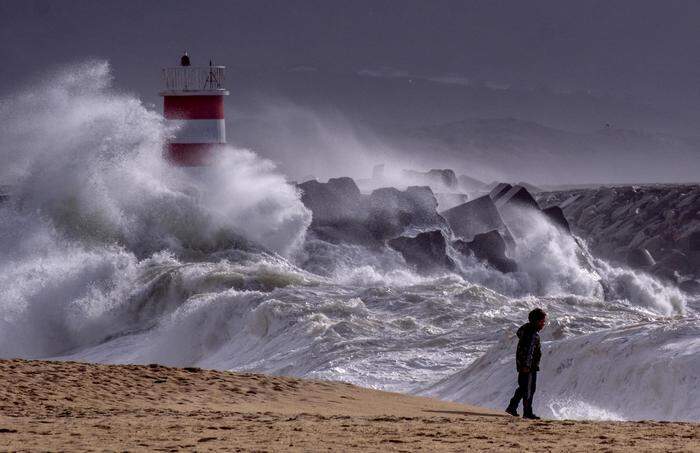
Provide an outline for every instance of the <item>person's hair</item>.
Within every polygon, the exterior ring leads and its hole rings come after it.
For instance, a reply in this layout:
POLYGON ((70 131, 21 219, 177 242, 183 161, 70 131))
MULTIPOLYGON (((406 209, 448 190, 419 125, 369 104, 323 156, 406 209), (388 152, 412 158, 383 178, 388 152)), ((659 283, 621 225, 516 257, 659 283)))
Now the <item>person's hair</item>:
POLYGON ((546 314, 543 310, 539 308, 535 308, 528 314, 528 318, 529 322, 534 323, 546 318, 546 314))

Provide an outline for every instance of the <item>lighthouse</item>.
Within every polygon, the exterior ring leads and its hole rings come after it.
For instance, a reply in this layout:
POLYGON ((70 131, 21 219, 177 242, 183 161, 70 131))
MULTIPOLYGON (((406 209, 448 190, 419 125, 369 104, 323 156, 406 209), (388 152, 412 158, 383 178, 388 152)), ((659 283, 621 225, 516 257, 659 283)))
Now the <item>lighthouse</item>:
POLYGON ((160 93, 164 100, 163 109, 166 122, 175 127, 175 135, 169 139, 165 153, 168 160, 176 166, 205 166, 215 152, 220 151, 226 142, 224 107, 223 98, 230 93, 224 88, 225 66, 204 66, 190 66, 189 56, 185 53, 181 60, 181 66, 164 68, 162 72, 165 90, 160 93))

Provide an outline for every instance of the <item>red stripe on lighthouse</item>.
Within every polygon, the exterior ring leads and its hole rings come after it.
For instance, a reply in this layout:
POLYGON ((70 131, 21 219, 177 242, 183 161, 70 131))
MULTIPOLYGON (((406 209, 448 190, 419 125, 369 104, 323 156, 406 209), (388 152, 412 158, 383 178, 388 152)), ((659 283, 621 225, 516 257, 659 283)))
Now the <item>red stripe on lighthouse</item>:
POLYGON ((166 119, 224 119, 224 107, 223 96, 217 95, 201 95, 179 96, 166 96, 164 98, 164 115, 166 119))
POLYGON ((191 144, 169 143, 166 158, 172 163, 179 166, 198 166, 207 165, 214 157, 217 152, 221 149, 221 145, 211 144, 191 144))
POLYGON ((164 116, 169 122, 177 127, 177 131, 168 144, 166 157, 172 164, 180 166, 198 166, 207 165, 225 142, 224 104, 222 95, 179 95, 177 94, 164 96, 164 116))

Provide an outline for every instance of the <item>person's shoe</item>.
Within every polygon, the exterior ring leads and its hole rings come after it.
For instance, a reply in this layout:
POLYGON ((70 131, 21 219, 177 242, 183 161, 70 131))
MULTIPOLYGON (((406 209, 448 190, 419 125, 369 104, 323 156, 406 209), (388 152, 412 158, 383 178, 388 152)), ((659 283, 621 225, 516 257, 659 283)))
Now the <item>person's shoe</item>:
POLYGON ((525 413, 522 418, 525 419, 540 420, 541 418, 533 413, 525 413))
POLYGON ((504 411, 507 413, 515 417, 518 417, 519 415, 516 408, 510 406, 504 411))

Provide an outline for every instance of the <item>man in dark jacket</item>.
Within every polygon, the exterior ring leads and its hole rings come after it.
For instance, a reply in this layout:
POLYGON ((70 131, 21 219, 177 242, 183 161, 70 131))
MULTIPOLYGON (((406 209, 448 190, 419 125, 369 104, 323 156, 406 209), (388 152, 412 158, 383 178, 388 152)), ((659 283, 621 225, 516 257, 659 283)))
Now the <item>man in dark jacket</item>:
POLYGON ((523 400, 523 418, 532 419, 540 419, 532 412, 532 406, 533 396, 536 389, 537 373, 541 356, 541 351, 540 340, 538 332, 544 328, 546 321, 546 314, 543 310, 536 308, 530 312, 528 316, 529 322, 520 327, 517 332, 519 340, 516 353, 516 366, 518 374, 518 387, 505 412, 518 417, 517 409, 521 399, 523 400))

